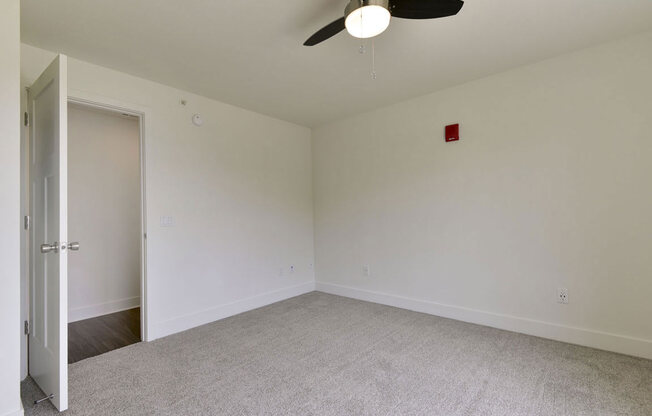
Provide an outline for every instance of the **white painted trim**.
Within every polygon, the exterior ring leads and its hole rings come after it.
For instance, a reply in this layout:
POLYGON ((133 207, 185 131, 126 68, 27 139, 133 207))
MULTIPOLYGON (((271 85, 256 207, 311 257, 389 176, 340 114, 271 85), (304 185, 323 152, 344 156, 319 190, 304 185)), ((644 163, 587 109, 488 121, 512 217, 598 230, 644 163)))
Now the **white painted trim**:
POLYGON ((7 413, 3 416, 24 416, 24 411, 21 407, 21 409, 8 413, 7 413))
MULTIPOLYGON (((146 144, 152 131, 152 111, 147 107, 139 104, 126 102, 84 91, 68 88, 68 94, 67 99, 69 103, 74 103, 96 108, 126 113, 139 117, 140 130, 141 174, 141 238, 147 231, 146 193, 146 169, 147 165, 146 156, 146 144)), ((139 303, 141 307, 141 339, 149 342, 148 331, 148 321, 149 311, 147 301, 148 297, 147 274, 147 247, 146 240, 144 236, 141 240, 141 298, 139 303)), ((28 311, 30 307, 29 301, 31 290, 30 282, 31 269, 27 267, 27 275, 20 278, 26 279, 28 300, 25 306, 28 311)), ((26 264, 30 266, 29 239, 20 249, 24 252, 26 264)), ((30 164, 26 163, 26 174, 20 188, 29 189, 29 174, 30 164)), ((25 352, 21 357, 22 365, 26 370, 29 352, 25 346, 25 352)), ((26 207, 31 216, 31 201, 27 201, 26 207)), ((29 132, 24 137, 29 143, 29 132)), ((26 155, 21 153, 21 160, 25 160, 26 155)), ((70 316, 68 322, 75 321, 70 316)), ((29 317, 29 311, 24 316, 29 317)), ((33 84, 33 79, 29 84, 33 84)))
POLYGON ((652 340, 643 339, 547 322, 450 305, 350 287, 324 282, 316 282, 316 290, 327 293, 391 306, 462 321, 555 340, 629 355, 652 359, 652 340))
POLYGON ((150 324, 150 334, 151 340, 159 338, 186 330, 222 319, 248 311, 310 292, 315 291, 315 281, 310 281, 305 283, 276 290, 251 297, 230 303, 209 308, 202 311, 170 319, 162 322, 150 324))
POLYGON ((74 322, 99 316, 135 308, 140 306, 140 296, 127 298, 114 301, 75 308, 69 310, 69 322, 74 322))
POLYGON ((147 232, 147 200, 146 196, 147 160, 146 146, 150 139, 149 135, 152 131, 151 110, 147 107, 137 104, 122 101, 81 90, 69 89, 67 101, 95 108, 130 114, 139 117, 140 133, 140 161, 141 183, 141 277, 140 305, 141 309, 141 340, 150 342, 148 318, 149 314, 147 275, 147 242, 145 236, 147 232))

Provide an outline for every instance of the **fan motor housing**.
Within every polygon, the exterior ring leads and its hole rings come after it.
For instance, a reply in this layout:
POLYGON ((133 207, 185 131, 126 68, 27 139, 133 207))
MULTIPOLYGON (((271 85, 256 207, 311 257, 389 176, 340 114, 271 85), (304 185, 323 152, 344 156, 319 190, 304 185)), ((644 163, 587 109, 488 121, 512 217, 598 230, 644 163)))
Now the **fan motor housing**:
POLYGON ((351 0, 347 5, 345 9, 345 17, 349 15, 352 12, 362 7, 374 5, 382 7, 389 10, 389 0, 351 0))

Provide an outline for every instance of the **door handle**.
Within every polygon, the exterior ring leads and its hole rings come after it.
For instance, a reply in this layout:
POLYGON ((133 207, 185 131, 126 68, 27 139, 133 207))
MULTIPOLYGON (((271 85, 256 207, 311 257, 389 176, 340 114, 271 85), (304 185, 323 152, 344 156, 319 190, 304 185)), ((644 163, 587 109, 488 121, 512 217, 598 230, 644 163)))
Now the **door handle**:
POLYGON ((51 244, 42 244, 40 247, 40 252, 46 254, 52 252, 58 253, 59 249, 59 245, 58 242, 55 242, 51 244))
POLYGON ((80 243, 78 242, 69 242, 67 246, 69 250, 74 251, 78 251, 80 248, 80 243))

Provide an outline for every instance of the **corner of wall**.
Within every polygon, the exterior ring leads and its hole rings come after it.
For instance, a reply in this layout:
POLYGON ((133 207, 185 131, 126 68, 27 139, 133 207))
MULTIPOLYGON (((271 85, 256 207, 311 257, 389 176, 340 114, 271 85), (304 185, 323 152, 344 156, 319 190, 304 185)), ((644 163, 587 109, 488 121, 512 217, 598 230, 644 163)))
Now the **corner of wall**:
POLYGON ((0 164, 3 168, 3 172, 0 176, 0 229, 3 237, 0 243, 0 276, 2 276, 2 290, 0 290, 0 333, 3 340, 0 345, 0 414, 19 415, 23 413, 20 398, 20 337, 22 337, 20 319, 20 205, 20 26, 20 0, 7 0, 0 3, 0 54, 3 58, 0 62, 0 164))
POLYGON ((261 294, 248 298, 202 310, 194 313, 170 319, 162 322, 154 323, 150 323, 148 341, 152 341, 167 336, 213 322, 242 313, 314 291, 316 287, 315 281, 309 281, 304 283, 261 294))

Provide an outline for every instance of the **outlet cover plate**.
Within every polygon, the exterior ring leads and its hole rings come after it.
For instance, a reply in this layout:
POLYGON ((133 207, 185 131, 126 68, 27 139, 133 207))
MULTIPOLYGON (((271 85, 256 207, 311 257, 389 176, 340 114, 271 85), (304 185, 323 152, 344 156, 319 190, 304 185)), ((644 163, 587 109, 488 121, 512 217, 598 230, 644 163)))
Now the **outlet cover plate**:
POLYGON ((558 303, 563 304, 568 304, 568 289, 564 288, 558 288, 557 295, 557 299, 558 303))

